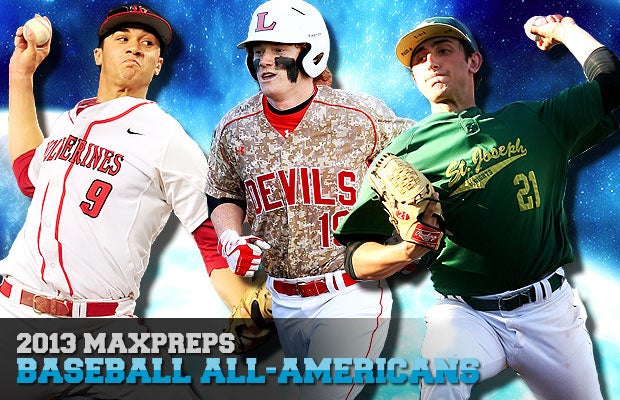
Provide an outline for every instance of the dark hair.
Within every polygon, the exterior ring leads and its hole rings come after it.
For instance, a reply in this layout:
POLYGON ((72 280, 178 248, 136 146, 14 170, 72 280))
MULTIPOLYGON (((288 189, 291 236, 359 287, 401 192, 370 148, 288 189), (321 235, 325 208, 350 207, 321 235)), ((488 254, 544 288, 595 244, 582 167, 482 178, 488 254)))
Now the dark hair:
MULTIPOLYGON (((466 61, 467 60, 476 52, 473 48, 469 42, 463 39, 458 39, 461 44, 464 51, 465 57, 466 61)), ((473 75, 474 82, 474 86, 476 89, 479 85, 482 78, 482 77, 479 70, 473 75)))

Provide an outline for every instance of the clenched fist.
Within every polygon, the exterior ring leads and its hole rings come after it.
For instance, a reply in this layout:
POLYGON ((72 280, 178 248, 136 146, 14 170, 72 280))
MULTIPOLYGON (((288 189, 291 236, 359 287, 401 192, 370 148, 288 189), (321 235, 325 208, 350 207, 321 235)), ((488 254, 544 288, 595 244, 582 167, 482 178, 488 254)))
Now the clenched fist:
POLYGON ((269 249, 270 245, 262 239, 252 235, 246 236, 241 236, 235 231, 231 229, 227 229, 220 235, 218 243, 218 251, 226 260, 229 267, 235 274, 246 277, 252 277, 259 266, 261 259, 263 250, 269 249))

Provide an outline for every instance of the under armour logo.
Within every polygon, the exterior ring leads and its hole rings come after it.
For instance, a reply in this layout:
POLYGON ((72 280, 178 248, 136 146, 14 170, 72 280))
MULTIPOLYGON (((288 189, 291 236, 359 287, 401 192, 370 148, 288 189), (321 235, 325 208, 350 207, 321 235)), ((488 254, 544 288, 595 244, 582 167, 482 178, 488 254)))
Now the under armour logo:
POLYGON ((257 13, 257 27, 255 31, 256 32, 274 30, 276 23, 275 21, 270 24, 272 25, 266 26, 265 25, 265 18, 268 13, 268 12, 257 13))
POLYGON ((243 146, 237 146, 239 147, 235 147, 235 153, 238 155, 245 155, 245 147, 243 146))

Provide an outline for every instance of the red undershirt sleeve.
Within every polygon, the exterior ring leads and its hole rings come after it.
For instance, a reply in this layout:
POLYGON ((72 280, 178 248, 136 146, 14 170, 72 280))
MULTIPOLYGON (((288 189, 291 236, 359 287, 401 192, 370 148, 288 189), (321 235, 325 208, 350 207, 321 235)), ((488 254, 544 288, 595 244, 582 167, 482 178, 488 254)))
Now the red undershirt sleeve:
POLYGON ((225 259, 217 251, 218 240, 216 232, 210 219, 206 219, 192 234, 197 244, 209 275, 210 277, 212 270, 219 269, 228 268, 228 265, 225 259))
POLYGON ((36 149, 33 149, 21 155, 15 159, 12 166, 13 172, 17 182, 18 187, 25 196, 32 197, 34 193, 35 188, 30 179, 28 175, 28 171, 30 163, 34 156, 36 149))

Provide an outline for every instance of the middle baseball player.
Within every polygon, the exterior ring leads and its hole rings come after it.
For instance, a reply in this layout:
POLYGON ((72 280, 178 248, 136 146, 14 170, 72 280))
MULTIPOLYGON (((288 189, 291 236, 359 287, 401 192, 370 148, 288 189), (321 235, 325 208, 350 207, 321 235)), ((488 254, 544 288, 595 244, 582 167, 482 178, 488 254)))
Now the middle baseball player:
MULTIPOLYGON (((391 291, 384 280, 358 281, 343 271, 345 248, 333 240, 332 232, 355 203, 362 178, 371 160, 393 137, 414 124, 412 120, 397 117, 380 99, 314 84, 312 79, 324 71, 329 57, 330 41, 323 17, 316 8, 301 0, 272 0, 262 4, 253 13, 247 37, 238 47, 247 51, 247 68, 260 87, 259 92, 236 106, 225 115, 215 129, 209 160, 210 171, 207 186, 212 221, 219 237, 219 248, 232 270, 239 275, 252 276, 260 263, 268 274, 267 286, 272 294, 274 317, 285 356, 319 360, 325 357, 379 357, 386 339, 392 304, 391 291), (243 236, 241 227, 247 212, 252 235, 243 236), (342 318, 350 318, 349 330, 343 331, 342 318)), ((308 385, 301 388, 301 398, 352 399, 361 391, 362 385, 308 385)))

